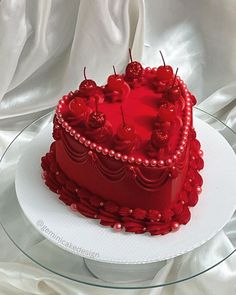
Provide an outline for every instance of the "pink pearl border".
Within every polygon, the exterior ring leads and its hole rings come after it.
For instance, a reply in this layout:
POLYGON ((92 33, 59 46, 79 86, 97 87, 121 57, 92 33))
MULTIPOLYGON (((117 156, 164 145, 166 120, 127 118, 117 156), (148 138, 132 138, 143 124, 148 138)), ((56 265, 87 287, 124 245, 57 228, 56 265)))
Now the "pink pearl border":
POLYGON ((183 129, 180 141, 178 147, 172 157, 166 160, 147 159, 136 158, 132 156, 124 155, 111 149, 105 148, 92 142, 79 134, 64 120, 62 115, 61 110, 63 106, 69 98, 73 97, 73 92, 71 92, 67 95, 64 95, 57 105, 56 111, 56 115, 58 122, 66 132, 70 134, 74 139, 78 141, 87 148, 93 150, 97 153, 101 153, 105 156, 108 155, 116 160, 119 160, 123 162, 135 163, 138 165, 142 165, 146 167, 159 167, 159 168, 172 166, 174 162, 176 162, 179 157, 180 159, 186 147, 188 141, 187 140, 189 133, 191 124, 192 112, 192 104, 190 95, 186 85, 180 78, 181 77, 177 76, 177 80, 181 89, 184 93, 186 104, 184 110, 184 122, 183 129))

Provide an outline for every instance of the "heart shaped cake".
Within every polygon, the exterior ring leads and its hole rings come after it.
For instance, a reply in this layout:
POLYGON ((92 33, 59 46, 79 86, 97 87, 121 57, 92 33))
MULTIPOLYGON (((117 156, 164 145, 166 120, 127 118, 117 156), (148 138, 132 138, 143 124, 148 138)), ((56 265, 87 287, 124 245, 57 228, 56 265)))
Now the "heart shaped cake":
POLYGON ((54 192, 59 195, 59 199, 73 210, 89 218, 98 219, 102 225, 111 227, 118 232, 122 230, 138 234, 147 232, 152 235, 165 234, 178 230, 181 224, 186 224, 191 218, 190 207, 197 204, 203 181, 199 172, 204 165, 200 143, 196 138, 196 133, 193 127, 192 108, 196 100, 180 77, 175 74, 171 66, 164 65, 157 68, 143 68, 140 63, 132 60, 127 66, 124 74, 117 75, 114 68, 114 74, 109 76, 105 86, 99 86, 92 80, 86 78, 75 91, 63 96, 57 106, 53 124, 53 142, 48 153, 42 159, 43 177, 47 186, 54 192))

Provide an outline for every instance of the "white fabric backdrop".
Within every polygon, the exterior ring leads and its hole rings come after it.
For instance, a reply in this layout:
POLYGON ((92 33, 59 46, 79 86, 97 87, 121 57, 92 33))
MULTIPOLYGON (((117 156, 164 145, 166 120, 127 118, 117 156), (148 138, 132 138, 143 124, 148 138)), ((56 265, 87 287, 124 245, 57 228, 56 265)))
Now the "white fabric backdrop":
MULTIPOLYGON (((225 121, 228 125, 236 130, 236 1, 192 0, 80 0, 1 0, 0 6, 0 155, 12 138, 28 123, 40 116, 54 106, 63 93, 76 88, 82 77, 82 68, 87 65, 87 75, 101 83, 110 72, 113 63, 119 71, 123 69, 128 60, 128 47, 132 48, 133 56, 138 59, 142 58, 143 62, 147 65, 153 66, 161 63, 158 50, 162 50, 168 63, 180 68, 179 73, 196 95, 201 107, 225 121)), ((59 278, 35 265, 19 253, 0 228, 0 294, 8 295, 21 294, 163 294, 233 294, 236 290, 236 259, 235 255, 213 270, 192 280, 165 288, 142 291, 119 291, 100 289, 76 284, 59 278)), ((204 264, 204 248, 186 257, 188 263, 176 272, 173 261, 161 275, 166 276, 174 270, 179 277, 186 267, 195 268, 199 264, 204 264)), ((215 247, 220 258, 232 246, 222 231, 206 247, 215 247)))

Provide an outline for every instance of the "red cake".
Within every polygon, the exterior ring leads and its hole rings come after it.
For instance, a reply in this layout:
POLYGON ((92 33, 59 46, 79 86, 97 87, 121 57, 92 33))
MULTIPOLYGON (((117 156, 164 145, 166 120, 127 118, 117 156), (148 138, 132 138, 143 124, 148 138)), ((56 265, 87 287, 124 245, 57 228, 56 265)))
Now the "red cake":
POLYGON ((101 225, 112 227, 116 231, 122 230, 138 234, 147 232, 152 235, 165 234, 179 229, 180 225, 188 223, 191 217, 190 208, 197 204, 203 181, 199 172, 204 166, 200 144, 197 139, 192 120, 192 108, 196 101, 195 97, 191 94, 185 84, 170 66, 164 65, 157 68, 143 68, 141 64, 131 60, 122 76, 115 73, 108 77, 106 86, 99 86, 92 80, 86 78, 75 91, 63 96, 57 106, 53 124, 53 142, 48 153, 42 157, 43 176, 47 186, 58 195, 61 201, 75 211, 89 218, 98 219, 101 225))

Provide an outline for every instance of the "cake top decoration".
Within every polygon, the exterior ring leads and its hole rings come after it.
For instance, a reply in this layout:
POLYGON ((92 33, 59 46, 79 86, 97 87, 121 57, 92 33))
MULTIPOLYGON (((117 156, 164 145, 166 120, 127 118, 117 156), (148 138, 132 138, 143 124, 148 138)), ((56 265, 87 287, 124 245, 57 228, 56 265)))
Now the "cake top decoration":
POLYGON ((60 101, 57 110, 57 114, 59 122, 65 123, 74 130, 70 133, 77 138, 82 137, 96 144, 100 144, 102 149, 112 150, 111 156, 117 152, 122 154, 116 158, 122 159, 122 155, 132 158, 137 162, 147 163, 147 161, 158 164, 163 162, 167 165, 181 155, 186 145, 186 140, 189 135, 189 128, 191 121, 191 107, 197 102, 187 89, 184 83, 178 75, 178 67, 174 73, 171 66, 166 64, 165 60, 161 51, 159 51, 164 64, 156 68, 143 67, 139 61, 133 61, 131 50, 129 50, 130 61, 126 67, 124 74, 118 74, 113 65, 113 74, 109 75, 105 86, 98 86, 95 81, 87 78, 86 73, 86 67, 84 67, 84 80, 80 83, 79 88, 65 98, 60 101))

